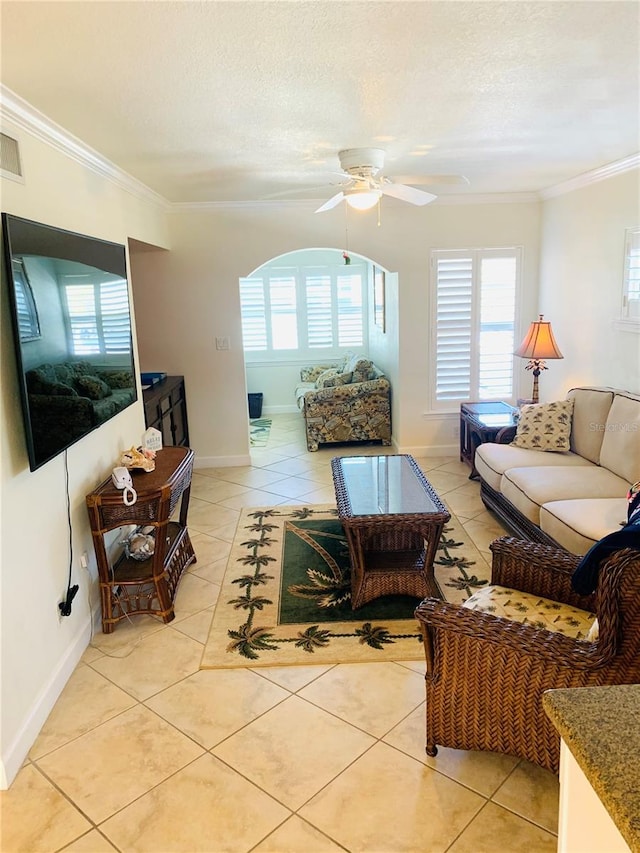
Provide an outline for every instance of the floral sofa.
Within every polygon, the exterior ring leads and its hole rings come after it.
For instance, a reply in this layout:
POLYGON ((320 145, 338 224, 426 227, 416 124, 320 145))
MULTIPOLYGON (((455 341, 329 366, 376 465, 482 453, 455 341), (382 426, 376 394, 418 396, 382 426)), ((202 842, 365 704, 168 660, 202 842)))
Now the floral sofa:
POLYGON ((77 362, 44 363, 26 372, 26 381, 28 400, 34 427, 34 442, 40 455, 47 457, 49 450, 65 445, 99 425, 134 401, 136 397, 136 388, 134 376, 130 370, 100 368, 86 361, 77 362))
POLYGON ((300 375, 301 381, 296 390, 296 400, 305 420, 307 446, 309 451, 317 451, 320 444, 380 440, 383 445, 391 445, 391 422, 390 383, 381 370, 365 357, 350 355, 341 361, 332 364, 316 365, 302 368, 300 375))
POLYGON ((594 543, 627 522, 627 493, 631 485, 640 479, 640 396, 611 388, 580 387, 569 390, 566 400, 522 408, 516 436, 511 444, 487 443, 477 447, 474 463, 481 479, 481 496, 486 506, 497 514, 513 532, 524 538, 549 543, 556 543, 575 555, 585 554, 594 543))

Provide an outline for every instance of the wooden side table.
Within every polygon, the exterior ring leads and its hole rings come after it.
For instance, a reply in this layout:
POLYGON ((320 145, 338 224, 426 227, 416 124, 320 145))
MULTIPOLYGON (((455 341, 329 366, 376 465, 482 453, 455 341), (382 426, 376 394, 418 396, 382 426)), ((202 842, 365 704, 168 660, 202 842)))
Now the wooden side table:
POLYGON ((103 633, 111 633, 118 621, 133 614, 147 613, 159 616, 165 623, 174 619, 173 601, 178 583, 184 569, 196 560, 187 529, 187 518, 194 454, 193 449, 177 447, 165 447, 157 453, 155 470, 151 472, 131 471, 133 486, 137 493, 136 503, 131 506, 124 505, 121 491, 115 489, 110 477, 86 497, 86 501, 96 556, 101 594, 103 633), (113 559, 106 549, 105 538, 109 532, 129 525, 154 527, 155 548, 153 556, 143 561, 128 557, 123 553, 113 559), (177 520, 171 520, 179 501, 180 506, 177 520))
POLYGON ((512 441, 515 436, 517 424, 516 417, 517 409, 504 402, 471 402, 461 404, 460 411, 460 460, 468 463, 472 469, 469 479, 474 479, 478 477, 474 462, 476 448, 481 444, 487 442, 508 443, 512 441))

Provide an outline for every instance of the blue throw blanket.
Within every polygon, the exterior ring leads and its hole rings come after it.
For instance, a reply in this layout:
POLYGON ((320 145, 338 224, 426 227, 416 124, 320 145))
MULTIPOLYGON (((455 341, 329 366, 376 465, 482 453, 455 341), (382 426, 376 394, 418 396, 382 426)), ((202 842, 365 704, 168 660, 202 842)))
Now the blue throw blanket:
POLYGON ((628 494, 629 505, 626 525, 595 543, 582 559, 572 575, 572 588, 580 594, 585 595, 593 593, 597 585, 599 568, 612 553, 625 548, 632 548, 640 551, 640 481, 632 486, 628 494))

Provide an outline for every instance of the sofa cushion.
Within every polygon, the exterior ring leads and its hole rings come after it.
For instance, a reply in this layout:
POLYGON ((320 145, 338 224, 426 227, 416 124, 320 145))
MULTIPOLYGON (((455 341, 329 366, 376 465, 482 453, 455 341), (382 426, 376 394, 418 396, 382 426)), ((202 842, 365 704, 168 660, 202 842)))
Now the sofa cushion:
POLYGON ((640 479, 640 397, 630 394, 616 393, 613 400, 605 426, 600 457, 600 464, 617 474, 630 484, 640 479))
POLYGON ((330 387, 336 387, 351 383, 353 374, 350 372, 341 372, 335 368, 331 368, 322 372, 315 381, 315 387, 318 389, 330 387))
POLYGON ((368 381, 375 378, 375 369, 373 364, 369 359, 356 355, 347 360, 343 368, 343 372, 351 372, 353 376, 352 380, 354 383, 368 381))
POLYGON ((578 466, 589 467, 594 465, 586 459, 570 452, 556 453, 551 453, 515 447, 513 444, 507 445, 492 443, 485 443, 478 447, 475 454, 475 463, 477 471, 485 482, 495 490, 499 491, 502 476, 507 469, 515 467, 540 466, 578 466))
POLYGON ((30 394, 53 396, 78 396, 76 390, 69 384, 58 379, 54 371, 47 369, 50 365, 42 365, 41 367, 28 371, 26 375, 27 387, 30 394))
POLYGON ((618 529, 626 521, 627 503, 626 498, 593 498, 553 501, 544 504, 540 510, 540 528, 569 552, 582 556, 598 541, 618 529))
POLYGON ((596 496, 608 498, 618 498, 628 490, 628 484, 609 470, 595 465, 586 466, 566 466, 511 468, 504 472, 501 480, 500 491, 520 512, 536 525, 540 524, 540 507, 552 501, 575 499, 596 496))
POLYGON ((570 450, 570 439, 573 404, 573 399, 542 404, 525 405, 521 408, 517 426, 516 435, 512 443, 516 447, 533 450, 562 452, 570 450))
POLYGON ((79 394, 92 400, 99 400, 111 395, 112 391, 108 384, 96 376, 86 375, 81 375, 74 381, 74 385, 79 394))
POLYGON ((578 639, 586 639, 594 623, 595 614, 555 601, 543 597, 504 587, 493 585, 489 585, 478 590, 463 603, 463 607, 520 623, 530 625, 536 628, 563 634, 578 639))
POLYGON ((604 433, 604 428, 614 396, 613 389, 583 387, 571 389, 566 398, 574 400, 571 435, 571 450, 596 464, 600 463, 600 454, 604 433))

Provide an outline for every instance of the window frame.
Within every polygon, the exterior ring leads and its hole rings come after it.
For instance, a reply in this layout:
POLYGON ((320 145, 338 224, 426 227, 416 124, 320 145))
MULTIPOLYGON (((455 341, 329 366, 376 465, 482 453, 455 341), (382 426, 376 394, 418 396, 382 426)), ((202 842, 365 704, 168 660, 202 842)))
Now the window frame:
POLYGON ((640 298, 632 300, 637 306, 637 315, 631 317, 629 294, 632 282, 638 281, 638 266, 640 255, 640 226, 633 226, 625 229, 624 255, 623 262, 623 277, 620 310, 620 316, 614 325, 617 330, 634 332, 640 335, 640 298))
POLYGON ((429 296, 431 309, 429 326, 430 336, 430 345, 428 350, 431 367, 428 372, 429 378, 429 411, 439 415, 459 412, 460 403, 480 400, 484 402, 497 401, 513 402, 517 394, 517 385, 515 356, 512 356, 512 371, 511 394, 503 394, 493 397, 480 397, 479 391, 480 379, 480 353, 479 349, 481 298, 481 283, 480 279, 482 260, 494 258, 515 258, 515 275, 513 299, 513 320, 514 350, 517 345, 516 337, 519 323, 519 309, 522 291, 523 269, 523 246, 507 246, 494 248, 432 249, 430 255, 430 277, 429 296), (448 259, 471 259, 470 336, 469 397, 442 400, 437 400, 438 386, 438 262, 439 258, 448 259))

